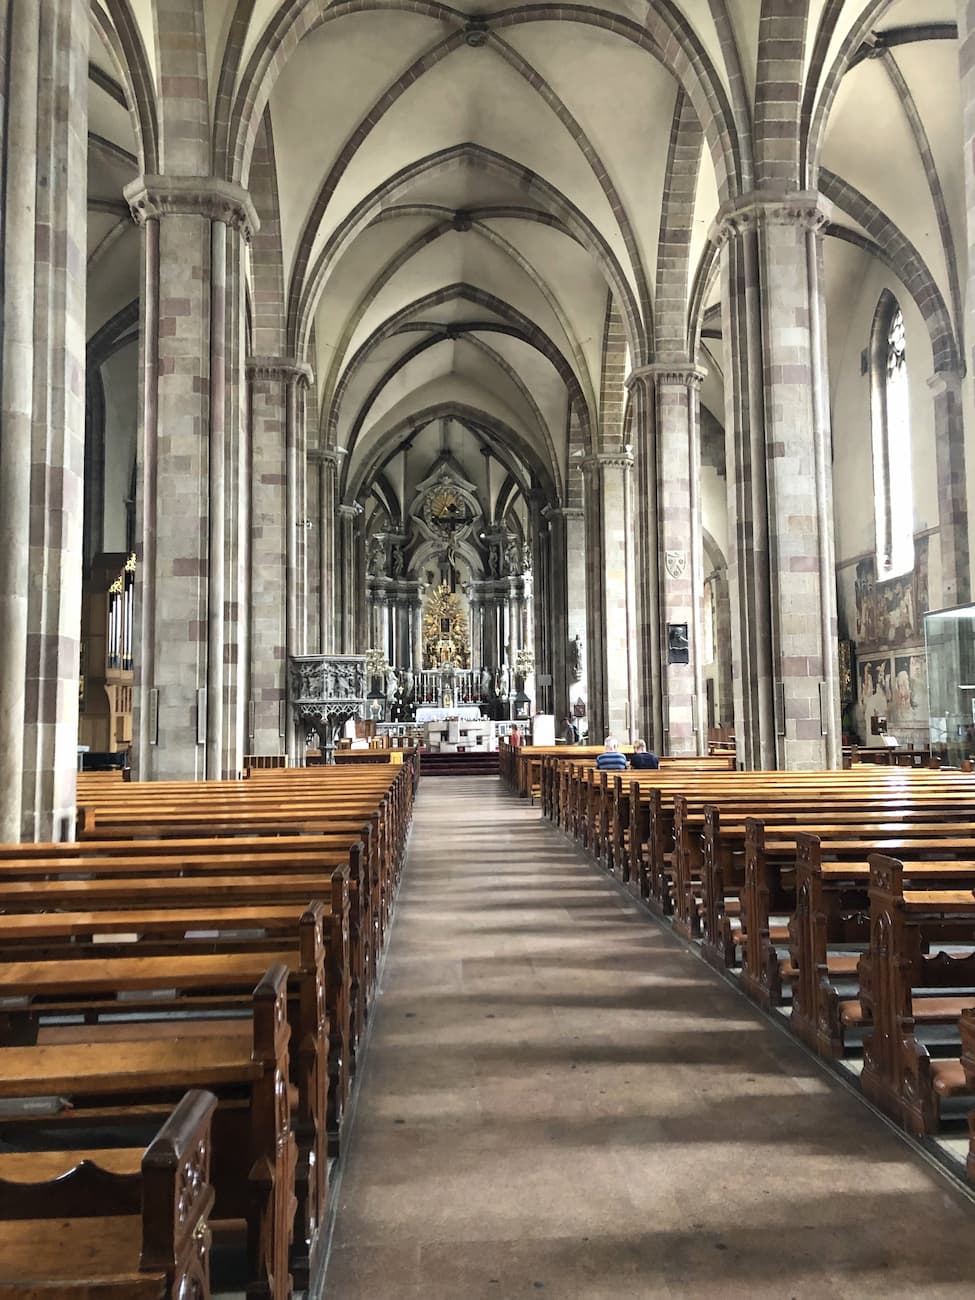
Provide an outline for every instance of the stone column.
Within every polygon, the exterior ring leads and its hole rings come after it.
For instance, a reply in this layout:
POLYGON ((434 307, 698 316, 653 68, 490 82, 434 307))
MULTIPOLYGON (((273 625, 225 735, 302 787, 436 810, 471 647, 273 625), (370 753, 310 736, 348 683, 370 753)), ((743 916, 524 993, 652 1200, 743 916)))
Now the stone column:
MULTIPOLYGON (((228 591, 236 595, 236 581, 228 565, 228 520, 240 521, 227 502, 233 479, 227 475, 240 439, 239 408, 227 401, 228 387, 240 372, 241 264, 244 244, 259 224, 249 197, 240 187, 213 177, 142 177, 125 189, 135 219, 146 228, 146 334, 144 381, 147 391, 143 406, 141 485, 141 557, 136 605, 141 605, 142 663, 136 702, 136 766, 141 779, 187 779, 228 775, 225 757, 241 750, 240 713, 226 710, 225 655, 228 591)), ((238 538, 229 549, 235 560, 238 538)))
POLYGON ((479 624, 480 614, 480 597, 471 590, 469 597, 469 632, 471 663, 471 667, 477 667, 480 662, 480 628, 479 624))
POLYGON ((338 458, 334 451, 324 450, 318 454, 319 488, 319 545, 320 563, 319 586, 319 615, 321 630, 321 650, 323 654, 334 654, 337 638, 338 609, 336 594, 339 584, 337 560, 336 529, 337 519, 336 506, 338 458))
POLYGON ((716 645, 719 649, 717 656, 717 679, 719 715, 715 720, 730 726, 732 719, 733 698, 732 667, 726 649, 731 643, 731 629, 730 602, 726 572, 723 568, 710 574, 714 603, 714 633, 716 645))
POLYGON ((4 287, 0 363, 0 417, 3 426, 0 453, 0 643, 5 647, 0 662, 0 833, 4 842, 19 841, 23 835, 25 734, 30 542, 30 485, 32 437, 35 282, 34 255, 36 238, 39 105, 40 7, 28 0, 18 0, 9 10, 5 35, 10 73, 3 145, 6 165, 3 234, 4 287))
POLYGON ((88 107, 87 61, 90 19, 84 0, 12 0, 0 22, 5 90, 0 92, 0 162, 3 176, 0 314, 0 785, 0 836, 3 840, 71 838, 74 824, 81 586, 84 439, 86 182, 88 107))
POLYGON ((367 587, 366 591, 369 610, 369 626, 368 649, 377 649, 381 643, 381 630, 380 611, 375 589, 372 578, 367 578, 367 587))
POLYGON ((482 592, 481 603, 481 651, 483 664, 493 669, 500 664, 497 656, 496 633, 497 622, 495 601, 491 591, 486 590, 482 592))
POLYGON ((317 449, 309 449, 306 455, 305 488, 306 496, 305 545, 306 555, 306 582, 305 601, 307 654, 323 654, 321 613, 322 603, 322 578, 323 574, 321 547, 322 538, 321 469, 317 449))
POLYGON ((569 637, 567 623, 567 601, 568 597, 566 568, 565 523, 561 508, 549 506, 543 511, 546 533, 544 546, 541 550, 539 562, 543 565, 546 578, 547 597, 546 604, 549 624, 548 669, 553 678, 549 706, 559 721, 570 707, 568 661, 569 637))
POLYGON ((929 381, 934 400, 934 406, 942 579, 942 592, 939 604, 943 608, 968 603, 971 598, 970 559, 967 506, 965 441, 961 389, 962 375, 956 371, 938 371, 929 381))
POLYGON ((352 544, 352 591, 351 595, 353 610, 353 653, 361 653, 365 650, 369 632, 369 614, 366 602, 366 580, 367 562, 364 532, 358 520, 362 513, 361 505, 357 510, 357 523, 353 529, 352 544))
POLYGON ((516 659, 521 648, 520 581, 515 578, 510 578, 508 583, 507 598, 507 640, 509 663, 512 673, 514 673, 516 659))
POLYGON ((288 518, 290 549, 288 567, 288 639, 289 655, 307 654, 307 520, 305 397, 312 378, 310 368, 299 365, 288 374, 286 394, 286 436, 288 475, 288 518))
POLYGON ((587 563, 589 699, 590 723, 598 741, 605 734, 615 734, 620 741, 629 739, 634 720, 635 654, 633 540, 632 453, 622 448, 618 451, 596 453, 582 462, 586 479, 585 544, 587 563))
POLYGON ((830 459, 818 238, 830 210, 819 194, 782 192, 767 189, 723 206, 712 235, 722 248, 722 300, 727 361, 726 384, 730 534, 733 539, 729 567, 735 664, 735 722, 742 765, 810 769, 836 763, 839 733, 836 684, 835 581, 832 571, 832 509, 828 483, 830 459))
POLYGON ((351 654, 355 652, 356 638, 356 603, 355 596, 356 560, 356 531, 355 524, 359 509, 356 504, 338 504, 340 552, 341 644, 340 654, 351 654))
POLYGON ((421 672, 423 665, 422 619, 422 593, 418 587, 416 598, 412 608, 412 666, 415 673, 421 672))
POLYGON ((399 663, 400 643, 400 600, 397 592, 393 589, 388 596, 389 622, 389 644, 388 661, 395 667, 399 663))
POLYGON ((267 754, 281 751, 282 734, 290 740, 294 729, 286 724, 285 711, 287 696, 286 666, 289 655, 304 654, 303 620, 299 616, 302 582, 300 570, 304 539, 303 518, 299 518, 300 483, 294 482, 299 463, 303 462, 300 390, 310 383, 311 371, 290 357, 249 357, 246 368, 250 387, 251 439, 250 653, 249 658, 254 752, 267 754))
POLYGON ((587 612, 588 588, 585 511, 583 507, 565 507, 561 511, 562 528, 564 539, 565 606, 566 634, 559 654, 566 656, 570 645, 577 636, 582 649, 582 676, 576 683, 570 680, 571 674, 566 674, 566 702, 571 708, 580 697, 588 705, 588 676, 589 648, 587 612))
POLYGON ((532 564, 530 578, 530 597, 528 623, 531 634, 536 666, 535 673, 536 711, 552 713, 555 709, 553 684, 539 685, 539 676, 545 674, 554 679, 552 644, 553 616, 551 600, 551 531, 549 518, 543 513, 543 503, 538 499, 533 512, 534 525, 532 533, 532 564))
POLYGON ((958 43, 962 115, 963 160, 967 222, 967 282, 965 295, 965 322, 964 337, 967 341, 968 352, 966 369, 969 374, 975 373, 975 0, 958 0, 958 43))
POLYGON ((629 378, 633 430, 636 444, 634 468, 636 540, 636 632, 638 675, 637 713, 641 735, 655 753, 666 753, 667 743, 664 728, 662 674, 663 642, 665 633, 660 608, 660 553, 658 511, 658 458, 655 393, 652 381, 641 377, 637 370, 629 378))
MULTIPOLYGON (((657 362, 642 368, 630 378, 642 380, 646 390, 641 408, 650 418, 649 437, 639 445, 655 461, 655 480, 653 499, 657 553, 648 573, 641 565, 639 582, 646 583, 658 574, 655 605, 660 703, 654 702, 649 716, 662 715, 668 755, 706 753, 701 640, 703 565, 703 535, 699 494, 700 468, 699 394, 704 372, 680 359, 673 363, 657 362), (688 662, 671 662, 670 627, 686 625, 688 662)), ((641 679, 653 678, 653 659, 644 663, 641 679)), ((641 608, 655 607, 648 593, 644 593, 641 608)))
POLYGON ((392 636, 392 622, 388 594, 385 589, 381 589, 379 596, 381 627, 381 648, 388 662, 392 662, 393 651, 392 636))
POLYGON ((397 644, 398 666, 402 668, 410 668, 412 659, 412 636, 411 601, 407 595, 401 591, 398 596, 397 603, 397 644))

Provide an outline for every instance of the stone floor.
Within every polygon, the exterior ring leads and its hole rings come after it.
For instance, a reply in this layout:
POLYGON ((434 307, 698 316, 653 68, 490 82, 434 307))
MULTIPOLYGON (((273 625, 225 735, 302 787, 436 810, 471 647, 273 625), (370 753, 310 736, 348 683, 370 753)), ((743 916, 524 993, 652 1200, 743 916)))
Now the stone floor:
POLYGON ((619 1300, 623 1297, 802 1297, 971 1297, 975 1292, 975 1208, 701 961, 616 889, 534 810, 489 778, 448 778, 421 786, 409 855, 342 1181, 325 1293, 329 1300, 497 1300, 542 1294, 561 1300, 619 1300))

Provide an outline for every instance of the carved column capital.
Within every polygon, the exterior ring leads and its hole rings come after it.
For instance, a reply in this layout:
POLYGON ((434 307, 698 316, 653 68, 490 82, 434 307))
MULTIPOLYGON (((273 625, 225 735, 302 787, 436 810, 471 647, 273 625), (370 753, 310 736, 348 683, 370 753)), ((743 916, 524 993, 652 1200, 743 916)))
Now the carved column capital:
POLYGON ((755 191, 724 201, 709 231, 709 240, 719 247, 729 240, 765 225, 795 226, 821 234, 832 218, 833 206, 819 191, 797 191, 769 188, 755 191))
POLYGON ((664 359, 638 367, 631 371, 626 381, 628 388, 642 382, 700 390, 708 373, 707 369, 681 358, 676 358, 672 360, 664 359))
POLYGON ((313 381, 313 373, 310 366, 291 357, 281 356, 265 356, 258 355, 247 358, 245 365, 248 379, 287 383, 294 382, 300 388, 308 388, 313 381))
POLYGON ((341 461, 337 449, 316 447, 308 449, 307 454, 308 461, 329 470, 336 471, 341 461))
POLYGON ((585 474, 596 473, 601 469, 617 467, 627 470, 632 469, 634 462, 634 456, 630 447, 627 445, 617 450, 591 453, 578 462, 580 470, 585 474))
POLYGON ((144 224, 147 220, 173 214, 192 214, 223 222, 239 232, 248 244, 260 228, 260 220, 249 193, 240 185, 211 176, 177 177, 143 175, 126 185, 123 192, 135 223, 144 224))
POLYGON ((578 520, 584 520, 585 512, 582 507, 574 507, 559 505, 548 505, 542 509, 541 513, 543 517, 549 520, 560 518, 565 521, 578 520))
POLYGON ((960 369, 940 370, 936 371, 927 381, 929 387, 935 397, 952 392, 956 394, 960 394, 964 374, 964 370, 960 369))

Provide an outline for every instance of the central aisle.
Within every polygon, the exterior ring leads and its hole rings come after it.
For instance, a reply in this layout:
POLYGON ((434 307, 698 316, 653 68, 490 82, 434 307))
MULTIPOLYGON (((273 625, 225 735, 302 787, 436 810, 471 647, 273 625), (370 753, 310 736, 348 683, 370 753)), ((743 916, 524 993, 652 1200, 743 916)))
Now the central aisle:
POLYGON ((445 778, 423 782, 346 1165, 325 1292, 329 1300, 506 1300, 543 1294, 561 1300, 660 1297, 926 1297, 970 1296, 975 1285, 975 1210, 688 950, 617 890, 532 808, 489 778, 445 778))

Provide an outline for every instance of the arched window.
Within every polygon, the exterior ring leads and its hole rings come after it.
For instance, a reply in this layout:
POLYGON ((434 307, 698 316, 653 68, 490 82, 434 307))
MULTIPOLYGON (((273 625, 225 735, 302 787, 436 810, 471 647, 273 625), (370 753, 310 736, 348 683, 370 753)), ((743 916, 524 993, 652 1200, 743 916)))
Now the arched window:
POLYGON ((882 580, 912 571, 914 563, 913 508, 910 417, 904 318, 896 299, 885 289, 875 314, 871 342, 871 410, 877 565, 877 579, 882 580))

